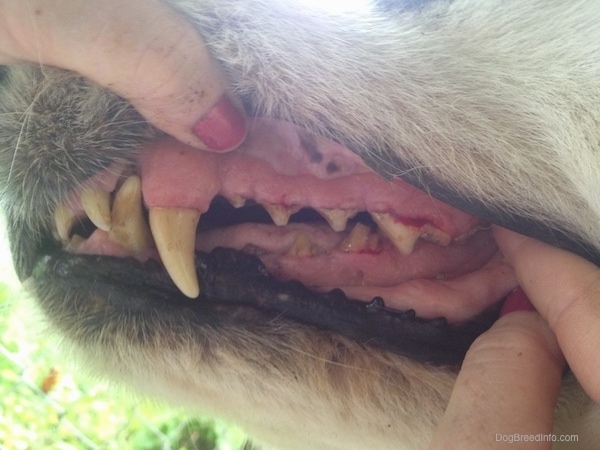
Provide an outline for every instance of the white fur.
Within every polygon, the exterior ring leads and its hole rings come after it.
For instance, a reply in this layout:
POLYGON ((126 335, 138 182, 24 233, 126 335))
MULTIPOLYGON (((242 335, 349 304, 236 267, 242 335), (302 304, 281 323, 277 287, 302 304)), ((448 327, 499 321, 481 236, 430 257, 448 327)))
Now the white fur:
MULTIPOLYGON (((396 156, 468 197, 474 197, 505 212, 530 217, 569 231, 600 250, 600 3, 595 0, 461 0, 428 2, 422 9, 382 14, 375 5, 356 13, 332 14, 295 0, 169 0, 196 25, 227 72, 234 90, 251 104, 256 112, 291 120, 311 130, 343 141, 373 164, 381 160, 385 171, 395 176, 400 170, 389 164, 396 156)), ((136 321, 114 324, 90 342, 82 325, 62 326, 88 366, 173 402, 220 416, 243 426, 265 448, 291 449, 425 449, 447 403, 455 376, 452 371, 414 363, 389 353, 365 348, 336 336, 276 320, 257 330, 228 329, 162 328, 159 318, 148 327, 157 331, 141 345, 136 321)), ((599 411, 571 378, 566 379, 557 412, 556 433, 578 433, 581 439, 573 446, 557 444, 554 448, 592 448, 600 442, 599 411)), ((0 128, 0 137, 9 143, 12 135, 19 135, 19 146, 25 146, 28 135, 17 123, 8 133, 0 128)), ((11 173, 24 177, 32 171, 25 161, 11 173)), ((55 81, 61 77, 49 70, 44 76, 55 81)), ((17 210, 24 215, 33 199, 17 210)), ((60 101, 69 92, 56 93, 60 101)), ((0 114, 0 123, 12 120, 0 114)))

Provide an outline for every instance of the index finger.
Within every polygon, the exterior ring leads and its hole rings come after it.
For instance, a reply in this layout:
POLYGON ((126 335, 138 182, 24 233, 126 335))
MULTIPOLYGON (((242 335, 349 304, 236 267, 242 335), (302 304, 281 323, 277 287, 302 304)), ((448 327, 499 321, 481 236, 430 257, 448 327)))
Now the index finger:
POLYGON ((234 148, 244 139, 245 127, 243 112, 228 90, 226 77, 212 58, 205 43, 194 27, 163 2, 156 0, 103 0, 89 1, 29 0, 0 0, 0 64, 26 60, 75 71, 129 100, 143 116, 157 127, 185 143, 199 148, 223 151, 234 148))
POLYGON ((600 371, 600 354, 598 350, 600 343, 600 268, 580 257, 564 250, 558 249, 534 239, 522 236, 496 226, 493 233, 501 250, 513 267, 520 284, 538 311, 545 319, 556 336, 562 351, 571 368, 586 391, 596 402, 600 402, 600 381, 597 375, 600 371))

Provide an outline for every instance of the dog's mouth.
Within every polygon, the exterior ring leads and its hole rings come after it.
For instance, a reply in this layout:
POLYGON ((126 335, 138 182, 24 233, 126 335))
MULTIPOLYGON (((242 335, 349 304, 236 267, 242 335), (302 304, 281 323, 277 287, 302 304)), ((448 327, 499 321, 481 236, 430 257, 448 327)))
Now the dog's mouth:
POLYGON ((171 140, 156 141, 141 150, 135 165, 114 164, 73 192, 55 211, 55 237, 70 257, 69 271, 96 261, 95 273, 117 284, 139 285, 186 303, 221 300, 269 310, 290 318, 376 344, 420 360, 446 364, 460 360, 473 339, 493 322, 499 301, 517 285, 513 275, 499 253, 486 223, 439 201, 399 179, 384 180, 369 169, 356 154, 326 139, 314 137, 291 124, 273 119, 254 119, 247 140, 241 149, 224 155, 199 151, 171 140), (290 298, 299 300, 291 307, 290 298))

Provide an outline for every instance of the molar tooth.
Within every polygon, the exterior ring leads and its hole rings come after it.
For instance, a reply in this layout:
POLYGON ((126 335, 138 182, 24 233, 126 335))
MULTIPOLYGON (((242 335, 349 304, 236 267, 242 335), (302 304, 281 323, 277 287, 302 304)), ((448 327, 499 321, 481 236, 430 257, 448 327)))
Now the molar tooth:
POLYGON ((405 225, 397 221, 388 213, 371 213, 371 216, 378 226, 381 231, 394 245, 403 255, 407 256, 411 254, 417 241, 421 234, 421 229, 405 225))
POLYGON ((263 204, 263 206, 268 213, 271 217, 274 223, 278 226, 287 226, 290 216, 299 210, 301 208, 294 206, 295 207, 290 207, 282 205, 270 204, 263 204))
POLYGON ((54 212, 54 220, 58 236, 63 242, 67 242, 69 239, 69 234, 71 229, 77 218, 73 210, 65 203, 60 203, 56 208, 54 212))
POLYGON ((449 245, 452 241, 452 237, 447 233, 429 224, 425 224, 421 229, 421 235, 422 239, 435 244, 445 247, 449 245))
POLYGON ((110 194, 110 193, 93 188, 87 188, 82 191, 80 198, 82 207, 93 224, 98 228, 105 231, 109 231, 111 227, 110 194))
POLYGON ((191 298, 198 297, 200 290, 195 267, 195 242, 196 230, 200 217, 200 213, 194 209, 178 208, 157 208, 150 208, 149 215, 150 226, 159 254, 166 269, 176 286, 187 296, 191 298))
POLYGON ((142 202, 141 181, 138 176, 133 175, 127 178, 116 194, 114 199, 111 217, 111 227, 109 231, 109 235, 110 239, 129 250, 135 255, 139 254, 150 247, 152 243, 152 237, 143 215, 142 202))
POLYGON ((340 232, 345 230, 347 223, 349 219, 357 214, 358 210, 327 209, 317 209, 318 212, 323 216, 330 226, 335 232, 340 232))

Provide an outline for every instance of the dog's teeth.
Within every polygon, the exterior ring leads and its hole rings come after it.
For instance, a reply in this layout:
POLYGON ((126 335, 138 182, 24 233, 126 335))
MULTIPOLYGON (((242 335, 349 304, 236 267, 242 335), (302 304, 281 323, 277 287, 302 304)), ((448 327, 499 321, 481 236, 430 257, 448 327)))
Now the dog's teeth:
POLYGON ((403 255, 407 256, 411 254, 421 234, 420 228, 413 227, 405 225, 397 221, 388 213, 371 213, 371 216, 378 226, 381 231, 394 245, 403 255))
POLYGON ((98 228, 105 231, 109 231, 111 227, 110 194, 101 190, 92 188, 88 188, 83 190, 80 197, 82 207, 93 224, 98 228))
POLYGON ((357 214, 357 210, 328 209, 327 209, 317 209, 318 212, 323 216, 330 226, 335 232, 339 232, 344 231, 347 225, 347 221, 351 218, 357 214))
POLYGON ((64 203, 62 203, 55 209, 54 214, 54 220, 58 236, 63 242, 67 242, 69 239, 69 234, 72 227, 77 218, 76 215, 70 207, 64 203))
POLYGON ((369 251, 376 251, 380 248, 380 244, 378 234, 372 233, 368 226, 358 222, 352 229, 348 236, 339 244, 338 249, 347 253, 357 253, 369 251))
POLYGON ((287 226, 290 216, 300 209, 297 207, 289 207, 281 205, 269 204, 262 205, 271 217, 276 226, 287 226))
POLYGON ((288 250, 287 255, 292 256, 303 257, 307 257, 312 256, 312 247, 311 242, 309 236, 305 233, 299 233, 295 238, 293 243, 290 249, 288 250))
POLYGON ((234 195, 227 197, 227 199, 234 208, 240 208, 244 206, 246 202, 246 199, 239 195, 235 194, 234 195))
POLYGON ((198 279, 195 268, 195 242, 196 230, 200 217, 200 213, 193 209, 177 208, 150 208, 149 215, 150 226, 155 243, 163 263, 167 271, 175 284, 186 297, 197 298, 200 292, 198 279))
POLYGON ((451 243, 452 239, 450 235, 435 227, 431 225, 427 224, 421 228, 421 237, 422 239, 435 244, 446 247, 451 243))
POLYGON ((143 215, 142 202, 141 181, 138 176, 133 175, 127 178, 116 194, 114 199, 111 217, 111 227, 109 233, 110 239, 129 250, 135 255, 139 254, 150 247, 152 243, 152 237, 143 215))

